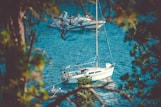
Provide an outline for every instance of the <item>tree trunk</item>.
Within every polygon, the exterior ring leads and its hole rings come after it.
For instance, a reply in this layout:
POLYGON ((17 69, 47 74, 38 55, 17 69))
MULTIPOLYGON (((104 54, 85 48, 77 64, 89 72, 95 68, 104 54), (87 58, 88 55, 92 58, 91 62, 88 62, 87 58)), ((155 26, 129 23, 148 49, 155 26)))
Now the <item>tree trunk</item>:
POLYGON ((21 4, 22 0, 3 0, 0 2, 2 7, 0 7, 0 14, 2 19, 0 19, 0 25, 1 23, 3 27, 2 30, 6 30, 10 32, 10 39, 7 45, 6 46, 5 52, 6 64, 6 70, 5 74, 4 81, 2 100, 0 102, 0 106, 2 103, 2 106, 7 107, 21 107, 21 102, 18 101, 19 97, 17 95, 18 91, 19 92, 23 93, 25 85, 25 81, 22 80, 23 74, 27 69, 27 63, 24 49, 25 39, 25 30, 23 19, 25 12, 26 11, 22 10, 21 4))
POLYGON ((25 41, 25 30, 23 20, 25 12, 25 11, 20 10, 18 19, 18 23, 19 27, 18 25, 19 29, 18 27, 19 31, 18 29, 20 37, 19 38, 20 43, 24 43, 25 41))
POLYGON ((9 23, 9 28, 7 29, 11 32, 11 36, 16 46, 21 46, 25 41, 25 33, 23 19, 25 12, 21 10, 19 10, 16 16, 11 16, 9 17, 9 21, 8 25, 9 23))

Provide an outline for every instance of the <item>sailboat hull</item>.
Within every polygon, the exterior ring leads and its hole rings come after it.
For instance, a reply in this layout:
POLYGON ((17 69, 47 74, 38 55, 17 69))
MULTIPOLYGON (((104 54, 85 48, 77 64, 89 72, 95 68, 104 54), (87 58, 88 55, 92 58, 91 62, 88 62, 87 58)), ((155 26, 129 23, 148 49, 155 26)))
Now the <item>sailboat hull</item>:
POLYGON ((79 78, 87 76, 91 77, 92 81, 95 81, 104 79, 108 77, 111 77, 113 73, 114 69, 114 66, 112 65, 108 66, 110 67, 103 68, 97 67, 99 68, 95 67, 89 68, 84 68, 78 71, 76 72, 78 73, 71 72, 73 71, 69 72, 68 73, 68 77, 66 78, 66 82, 71 83, 77 83, 79 79, 79 78))

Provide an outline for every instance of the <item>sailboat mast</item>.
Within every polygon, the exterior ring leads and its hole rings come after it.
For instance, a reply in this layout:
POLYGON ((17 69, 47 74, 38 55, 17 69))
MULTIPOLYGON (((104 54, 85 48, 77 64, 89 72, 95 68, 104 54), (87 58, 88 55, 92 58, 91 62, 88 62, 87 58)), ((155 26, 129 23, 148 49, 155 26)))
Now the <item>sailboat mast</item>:
POLYGON ((98 0, 96 0, 96 56, 97 58, 96 63, 96 67, 98 67, 98 0))

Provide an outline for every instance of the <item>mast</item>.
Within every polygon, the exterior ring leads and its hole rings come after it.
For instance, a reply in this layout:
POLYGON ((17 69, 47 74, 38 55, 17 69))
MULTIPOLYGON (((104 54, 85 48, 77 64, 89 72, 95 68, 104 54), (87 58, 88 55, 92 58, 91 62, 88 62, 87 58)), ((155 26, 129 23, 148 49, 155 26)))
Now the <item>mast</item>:
POLYGON ((96 67, 98 67, 98 0, 96 0, 96 56, 97 58, 96 63, 96 67))

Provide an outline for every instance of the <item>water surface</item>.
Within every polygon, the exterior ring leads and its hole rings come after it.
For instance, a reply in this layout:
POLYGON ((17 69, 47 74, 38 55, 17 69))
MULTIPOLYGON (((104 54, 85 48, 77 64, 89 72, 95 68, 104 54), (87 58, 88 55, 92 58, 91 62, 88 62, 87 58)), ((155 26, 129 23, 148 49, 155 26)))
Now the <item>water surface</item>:
MULTIPOLYGON (((63 40, 60 35, 60 31, 56 29, 47 27, 49 23, 50 25, 51 20, 50 17, 47 22, 43 22, 39 24, 41 25, 36 26, 37 34, 37 42, 35 42, 34 47, 43 49, 47 53, 48 57, 50 60, 50 64, 47 64, 44 71, 44 75, 43 79, 46 88, 51 88, 52 84, 59 87, 60 85, 62 89, 67 90, 74 88, 77 85, 65 85, 60 83, 62 83, 61 76, 61 70, 65 68, 68 65, 75 65, 76 63, 84 61, 89 59, 90 58, 95 56, 95 31, 88 31, 68 32, 65 36, 66 40, 63 40)), ((100 29, 99 30, 99 62, 100 60, 99 66, 104 67, 106 62, 114 62, 116 65, 112 78, 114 82, 114 86, 117 86, 118 84, 122 84, 122 81, 118 78, 122 75, 128 72, 131 72, 131 62, 132 58, 129 55, 129 51, 131 47, 129 47, 127 43, 124 43, 124 38, 125 32, 120 28, 112 24, 108 23, 107 23, 100 29), (107 48, 106 39, 103 32, 104 26, 106 29, 106 31, 108 38, 110 46, 110 50, 112 54, 112 60, 109 55, 109 51, 107 48)), ((130 106, 130 103, 125 99, 121 98, 119 94, 111 92, 109 92, 101 90, 97 90, 97 94, 105 101, 108 106, 117 107, 126 107, 130 106)), ((63 5, 61 9, 64 10, 65 10, 65 8, 68 13, 75 14, 75 6, 74 7, 72 3, 67 4, 60 4, 63 5), (70 8, 66 7, 70 6, 70 8)), ((61 107, 67 107, 68 105, 69 104, 63 103, 62 102, 61 107)), ((94 107, 98 107, 100 106, 98 102, 96 102, 94 107)))

